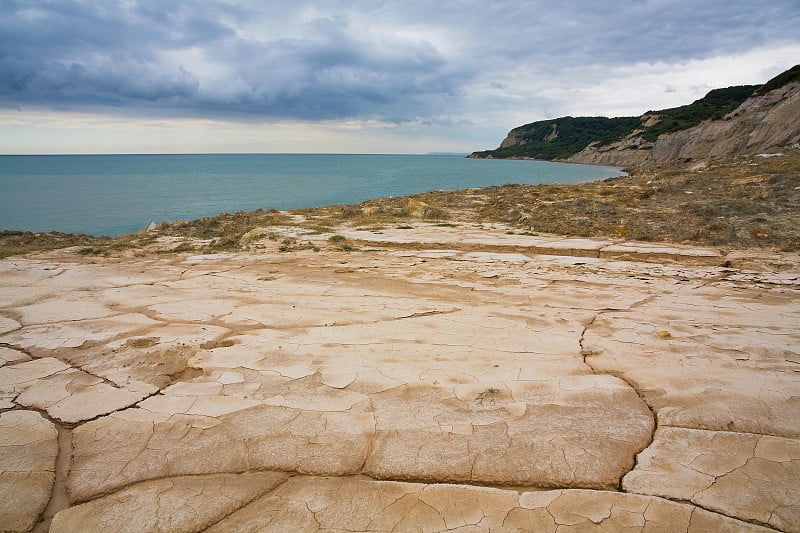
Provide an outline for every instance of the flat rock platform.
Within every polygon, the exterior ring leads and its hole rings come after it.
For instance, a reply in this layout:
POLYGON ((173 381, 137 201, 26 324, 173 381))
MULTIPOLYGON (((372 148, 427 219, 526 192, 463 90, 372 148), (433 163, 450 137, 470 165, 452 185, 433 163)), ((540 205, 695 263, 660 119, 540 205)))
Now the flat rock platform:
POLYGON ((83 256, 72 249, 0 260, 0 531, 377 531, 638 531, 800 531, 800 259, 796 253, 704 249, 671 245, 514 234, 501 226, 417 224, 412 227, 336 228, 336 234, 300 234, 312 247, 281 251, 278 239, 253 239, 249 251, 201 255, 145 250, 107 257, 83 256))

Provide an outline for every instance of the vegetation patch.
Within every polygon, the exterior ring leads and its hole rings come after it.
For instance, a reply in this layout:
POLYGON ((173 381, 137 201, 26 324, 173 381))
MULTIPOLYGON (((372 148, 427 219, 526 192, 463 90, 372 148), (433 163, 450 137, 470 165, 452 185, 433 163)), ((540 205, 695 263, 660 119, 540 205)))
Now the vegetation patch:
POLYGON ((650 115, 658 115, 661 119, 650 127, 645 129, 641 136, 647 141, 653 142, 661 135, 681 131, 695 126, 706 120, 713 119, 720 119, 734 110, 753 94, 758 85, 745 85, 713 90, 708 93, 705 97, 687 105, 669 109, 648 112, 645 116, 650 115))
POLYGON ((81 248, 76 252, 80 255, 100 255, 107 254, 106 250, 102 248, 88 247, 84 247, 86 248, 81 248))
MULTIPOLYGON (((629 175, 573 185, 510 185, 452 191, 434 191, 410 197, 448 221, 439 222, 432 218, 432 225, 450 227, 460 222, 505 224, 518 235, 550 234, 733 247, 763 247, 789 251, 800 250, 800 147, 785 147, 782 154, 769 157, 748 156, 695 168, 685 163, 647 165, 629 169, 629 175)), ((338 227, 391 228, 412 230, 421 222, 406 211, 406 198, 377 198, 350 207, 332 206, 286 213, 253 212, 221 215, 195 221, 181 221, 158 226, 155 231, 112 238, 65 234, 0 231, 0 257, 75 246, 75 253, 85 255, 153 252, 167 249, 167 253, 198 250, 209 253, 252 249, 242 236, 255 228, 267 228, 261 237, 280 252, 320 250, 321 241, 283 235, 280 231, 317 225, 333 232, 338 227)), ((335 233, 325 240, 331 249, 348 252, 358 249, 343 236, 335 233)))
MULTIPOLYGON (((636 133, 649 143, 654 142, 659 136, 688 129, 710 119, 720 119, 737 108, 758 89, 760 91, 767 87, 780 86, 800 77, 800 69, 795 67, 760 88, 756 85, 737 86, 713 90, 702 98, 688 105, 656 111, 649 111, 640 117, 565 117, 535 122, 512 129, 504 146, 496 149, 472 153, 472 157, 511 158, 529 158, 543 160, 564 160, 582 151, 591 144, 602 147, 621 140, 630 135, 636 133)), ((643 146, 629 146, 629 148, 643 148, 643 146)))
POLYGON ((87 235, 50 232, 37 233, 24 231, 11 231, 5 230, 0 232, 0 258, 31 252, 57 249, 78 246, 88 249, 97 249, 110 243, 111 239, 107 237, 95 237, 87 235))
POLYGON ((629 176, 569 186, 551 185, 520 185, 488 188, 481 191, 482 204, 471 220, 502 222, 525 231, 573 236, 625 238, 631 240, 670 242, 718 246, 779 248, 785 251, 800 250, 800 148, 790 148, 783 156, 766 158, 746 157, 722 163, 714 163, 701 170, 691 170, 686 163, 653 165, 632 169, 629 176))
POLYGON ((768 82, 757 89, 754 94, 757 96, 763 95, 773 90, 778 89, 792 82, 800 80, 800 64, 798 64, 768 81, 768 82))
POLYGON ((566 159, 576 154, 593 142, 607 144, 621 139, 632 132, 639 124, 639 117, 620 117, 616 118, 598 117, 568 117, 551 120, 539 121, 524 125, 512 130, 509 135, 517 139, 517 144, 492 150, 474 153, 479 157, 508 158, 514 157, 547 160, 566 159))

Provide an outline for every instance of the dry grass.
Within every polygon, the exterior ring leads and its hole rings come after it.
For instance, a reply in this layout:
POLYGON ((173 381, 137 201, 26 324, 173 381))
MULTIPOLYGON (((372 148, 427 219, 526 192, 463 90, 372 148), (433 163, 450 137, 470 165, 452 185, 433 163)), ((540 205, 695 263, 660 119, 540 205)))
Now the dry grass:
POLYGON ((54 232, 42 233, 37 233, 18 231, 0 231, 0 258, 28 253, 34 251, 48 250, 76 246, 80 246, 84 249, 94 250, 106 246, 110 240, 106 238, 97 238, 86 235, 77 235, 54 232))
POLYGON ((165 235, 209 242, 201 249, 208 252, 240 249, 243 235, 256 228, 281 224, 285 224, 287 220, 286 215, 276 210, 265 211, 258 210, 250 212, 239 212, 232 214, 223 213, 217 216, 188 221, 177 221, 159 225, 153 233, 159 235, 165 235))
POLYGON ((690 164, 652 166, 633 169, 630 176, 571 186, 511 186, 481 190, 484 205, 476 211, 480 219, 505 222, 525 230, 567 235, 623 237, 629 239, 740 247, 768 247, 790 250, 800 249, 800 149, 794 148, 779 157, 752 157, 695 168, 690 164))
MULTIPOLYGON (((689 163, 645 166, 629 170, 630 175, 577 185, 511 185, 451 192, 435 191, 403 198, 374 199, 355 205, 322 207, 285 213, 272 210, 224 214, 192 221, 178 221, 159 225, 154 232, 117 237, 113 239, 55 233, 0 232, 0 257, 40 250, 79 246, 78 254, 107 255, 122 251, 146 248, 159 238, 170 237, 180 243, 166 252, 193 251, 213 252, 245 248, 252 234, 270 226, 299 226, 313 234, 331 233, 342 223, 378 230, 389 225, 406 227, 415 221, 424 220, 445 225, 457 225, 459 221, 503 222, 521 231, 591 237, 622 237, 626 239, 734 247, 765 247, 787 251, 800 250, 800 147, 783 149, 783 155, 772 157, 753 156, 704 165, 689 163)), ((311 244, 291 240, 281 241, 286 250, 303 249, 311 244)), ((339 249, 343 243, 330 242, 339 249)))
MULTIPOLYGON (((577 185, 510 185, 453 192, 434 191, 409 198, 427 205, 425 211, 444 215, 437 218, 451 222, 460 221, 503 222, 522 231, 589 237, 621 237, 632 240, 669 242, 734 247, 766 247, 787 250, 800 250, 800 148, 789 148, 777 157, 743 157, 732 161, 712 163, 705 165, 688 162, 670 165, 653 165, 630 169, 630 175, 577 185)), ((370 200, 356 206, 322 208, 308 211, 307 218, 318 217, 329 225, 350 221, 363 226, 411 221, 404 198, 370 200)))

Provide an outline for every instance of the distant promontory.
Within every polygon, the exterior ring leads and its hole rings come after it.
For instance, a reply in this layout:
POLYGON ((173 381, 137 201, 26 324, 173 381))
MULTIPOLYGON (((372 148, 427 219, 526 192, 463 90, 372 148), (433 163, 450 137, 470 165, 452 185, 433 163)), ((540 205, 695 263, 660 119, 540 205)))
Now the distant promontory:
POLYGON ((796 65, 762 85, 745 85, 712 90, 704 97, 690 104, 674 108, 646 112, 638 117, 564 117, 534 122, 512 129, 497 149, 471 153, 470 158, 508 158, 574 162, 627 167, 643 163, 717 159, 766 151, 800 141, 800 65, 796 65))

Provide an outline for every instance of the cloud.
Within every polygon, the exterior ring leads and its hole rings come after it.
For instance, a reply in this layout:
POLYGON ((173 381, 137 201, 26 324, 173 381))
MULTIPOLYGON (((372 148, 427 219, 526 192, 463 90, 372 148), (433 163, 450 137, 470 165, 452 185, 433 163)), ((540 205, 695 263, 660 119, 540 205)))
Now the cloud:
POLYGON ((0 59, 0 97, 5 105, 84 106, 110 106, 188 115, 194 114, 319 119, 380 115, 389 120, 405 120, 431 111, 429 97, 454 95, 462 78, 448 67, 446 59, 427 41, 393 32, 367 32, 350 24, 346 16, 320 16, 285 29, 268 19, 258 33, 246 26, 248 14, 263 20, 266 12, 228 11, 223 3, 208 9, 207 4, 119 4, 113 9, 89 9, 86 5, 66 2, 34 8, 18 2, 7 2, 1 20, 4 52, 0 59), (41 35, 57 35, 55 39, 42 41, 41 35))
MULTIPOLYGON (((796 1, 699 0, 690 4, 677 0, 589 1, 552 2, 546 1, 409 0, 405 2, 363 0, 232 2, 225 0, 124 0, 104 2, 0 0, 0 107, 69 110, 139 116, 259 121, 290 120, 315 121, 346 120, 378 121, 384 124, 479 125, 476 113, 487 112, 491 120, 527 112, 529 116, 567 111, 581 94, 601 112, 622 107, 614 80, 622 75, 641 81, 640 73, 662 65, 660 72, 720 57, 742 57, 751 51, 790 47, 799 44, 800 8, 796 1), (603 90, 589 91, 587 82, 603 90)), ((665 99, 687 95, 686 89, 663 77, 653 82, 665 99)), ((759 67, 748 64, 751 77, 759 67)), ((643 107, 658 107, 657 101, 643 107)))
POLYGON ((196 93, 199 82, 186 68, 164 68, 159 56, 161 51, 173 47, 186 47, 203 41, 211 43, 230 31, 222 28, 207 15, 204 20, 192 15, 185 8, 155 11, 143 5, 117 6, 113 9, 83 3, 59 2, 44 4, 20 2, 5 2, 0 17, 1 50, 0 59, 0 99, 11 105, 30 104, 60 106, 80 106, 144 104, 166 100, 187 101, 196 93))
POLYGON ((451 72, 444 57, 428 42, 408 39, 390 33, 379 36, 363 35, 343 19, 317 19, 307 24, 307 34, 303 39, 285 37, 264 42, 240 41, 227 48, 208 52, 205 58, 213 64, 234 66, 221 69, 221 75, 209 76, 198 90, 198 101, 213 107, 220 103, 237 112, 285 118, 322 119, 380 115, 389 120, 402 120, 431 111, 428 99, 440 95, 451 95, 457 92, 460 79, 457 73, 451 72))

